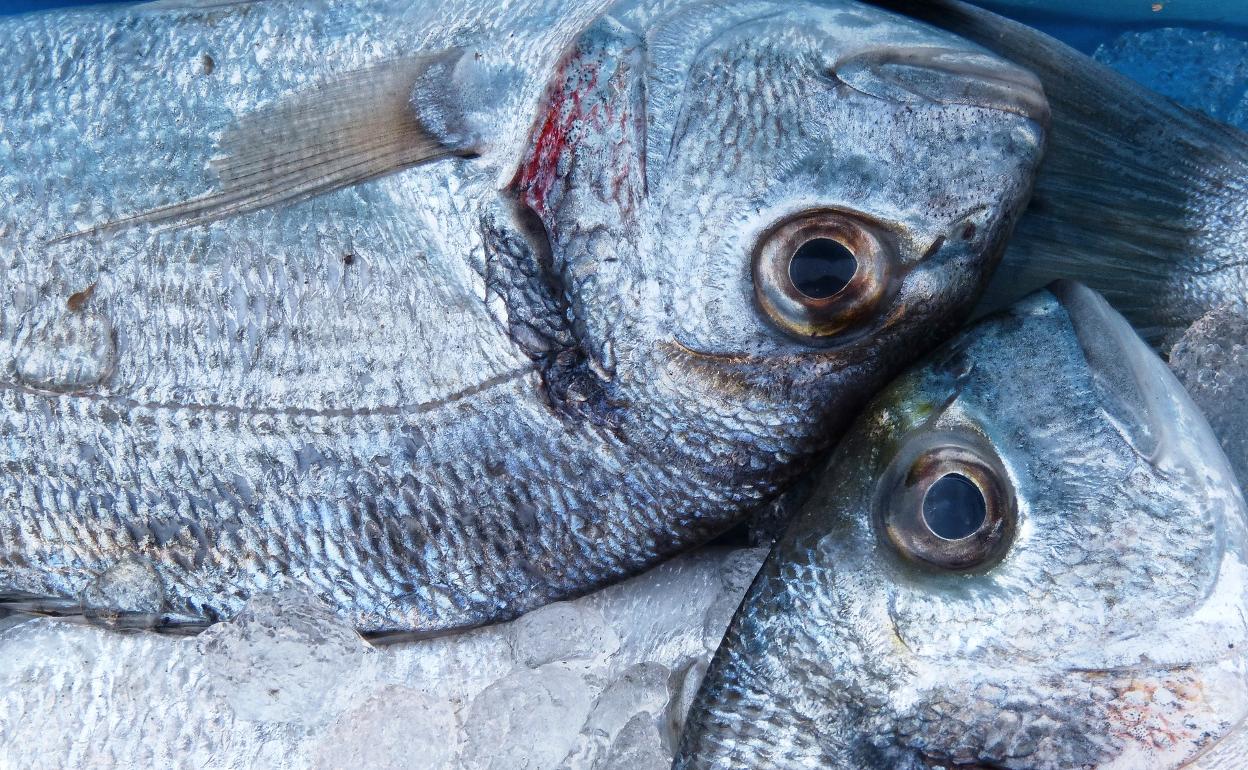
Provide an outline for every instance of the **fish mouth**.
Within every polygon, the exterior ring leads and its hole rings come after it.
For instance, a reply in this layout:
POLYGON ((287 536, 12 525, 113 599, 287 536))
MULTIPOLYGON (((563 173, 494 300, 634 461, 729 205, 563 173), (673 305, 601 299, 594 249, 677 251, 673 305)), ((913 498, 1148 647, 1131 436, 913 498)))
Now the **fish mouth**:
POLYGON ((836 80, 864 94, 898 103, 930 102, 949 105, 964 105, 1019 115, 1045 128, 1049 126, 1051 111, 1040 80, 1031 72, 987 53, 930 46, 887 46, 859 53, 838 62, 828 74, 836 80))

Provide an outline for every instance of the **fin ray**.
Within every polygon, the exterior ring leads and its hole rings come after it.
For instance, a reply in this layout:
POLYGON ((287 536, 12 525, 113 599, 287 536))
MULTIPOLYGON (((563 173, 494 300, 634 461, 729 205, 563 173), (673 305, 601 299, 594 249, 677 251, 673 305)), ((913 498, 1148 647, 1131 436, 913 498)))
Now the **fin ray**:
POLYGON ((221 135, 217 154, 209 163, 220 188, 206 195, 158 207, 58 237, 53 243, 150 224, 173 224, 173 230, 200 225, 348 187, 427 162, 453 156, 470 156, 476 151, 471 147, 450 145, 425 125, 413 100, 413 87, 433 68, 455 62, 460 53, 454 50, 396 59, 332 78, 242 117, 221 135))

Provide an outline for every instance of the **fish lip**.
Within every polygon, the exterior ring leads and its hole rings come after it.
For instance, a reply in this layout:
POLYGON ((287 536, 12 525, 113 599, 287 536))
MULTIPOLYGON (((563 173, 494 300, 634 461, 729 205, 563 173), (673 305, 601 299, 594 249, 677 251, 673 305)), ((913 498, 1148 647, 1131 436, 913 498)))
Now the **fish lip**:
POLYGON ((901 103, 925 100, 941 104, 960 104, 1020 115, 1047 130, 1051 119, 1051 110, 1040 79, 1033 73, 986 52, 933 46, 884 46, 857 53, 838 62, 828 74, 845 85, 867 95, 901 103))

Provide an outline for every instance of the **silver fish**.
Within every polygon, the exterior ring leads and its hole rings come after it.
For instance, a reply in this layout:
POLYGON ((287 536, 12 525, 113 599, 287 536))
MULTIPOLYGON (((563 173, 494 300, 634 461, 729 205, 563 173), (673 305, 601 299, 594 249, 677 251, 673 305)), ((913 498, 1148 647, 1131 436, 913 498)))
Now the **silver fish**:
POLYGON ((727 529, 785 486, 880 384, 968 313, 1027 195, 1041 149, 1048 106, 1034 76, 944 32, 858 3, 700 2, 274 2, 63 11, 3 20, 0 33, 0 603, 21 611, 69 615, 116 625, 192 630, 236 613, 248 596, 294 580, 369 634, 429 634, 496 621, 620 578, 727 529))
POLYGON ((1248 515, 1242 495, 1209 427, 1172 374, 1102 297, 1079 284, 1058 284, 969 329, 880 394, 836 451, 811 502, 772 552, 725 635, 690 716, 676 768, 1008 768, 1022 770, 1244 767, 1248 695, 1248 515))
MULTIPOLYGON (((1032 201, 985 296, 985 309, 1000 308, 1055 279, 1074 278, 1100 291, 1153 346, 1167 351, 1191 324, 1209 312, 1228 305, 1248 313, 1248 195, 1248 134, 1177 104, 1037 30, 957 0, 872 0, 874 4, 902 12, 979 43, 1038 75, 1053 108, 1051 130, 1032 201)), ((1194 4, 1216 14, 1215 4, 1194 4)))

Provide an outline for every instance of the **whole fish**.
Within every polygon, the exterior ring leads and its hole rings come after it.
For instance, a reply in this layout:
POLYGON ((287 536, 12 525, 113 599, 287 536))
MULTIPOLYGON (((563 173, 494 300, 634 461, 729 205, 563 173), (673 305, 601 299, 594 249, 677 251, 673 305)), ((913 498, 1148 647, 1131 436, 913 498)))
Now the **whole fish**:
MULTIPOLYGON (((986 293, 984 308, 999 308, 1055 279, 1074 278, 1101 292, 1154 346, 1168 350, 1191 324, 1212 310, 1229 306, 1248 313, 1248 175, 1248 134, 1177 104, 1037 30, 957 0, 871 0, 874 4, 901 12, 981 44, 1030 71, 1041 79, 1052 109, 1051 130, 1032 200, 986 293)), ((1215 3, 1195 3, 1208 14, 1218 13, 1215 3)), ((1179 13, 1201 13, 1194 8, 1179 13)))
POLYGON ((0 602, 19 611, 74 615, 118 625, 192 630, 235 613, 248 596, 296 581, 367 633, 429 634, 496 621, 620 578, 727 529, 780 490, 897 368, 947 333, 972 306, 1026 197, 1041 150, 1048 105, 1032 75, 934 28, 859 3, 701 2, 273 2, 63 11, 3 20, 0 38, 0 602))
POLYGON ((964 332, 878 396, 835 452, 811 501, 770 555, 728 630, 688 720, 677 768, 1008 768, 1021 770, 1243 767, 1248 736, 1248 511, 1217 441, 1177 380, 1103 298, 1079 284, 1065 283, 1040 292, 964 332))

